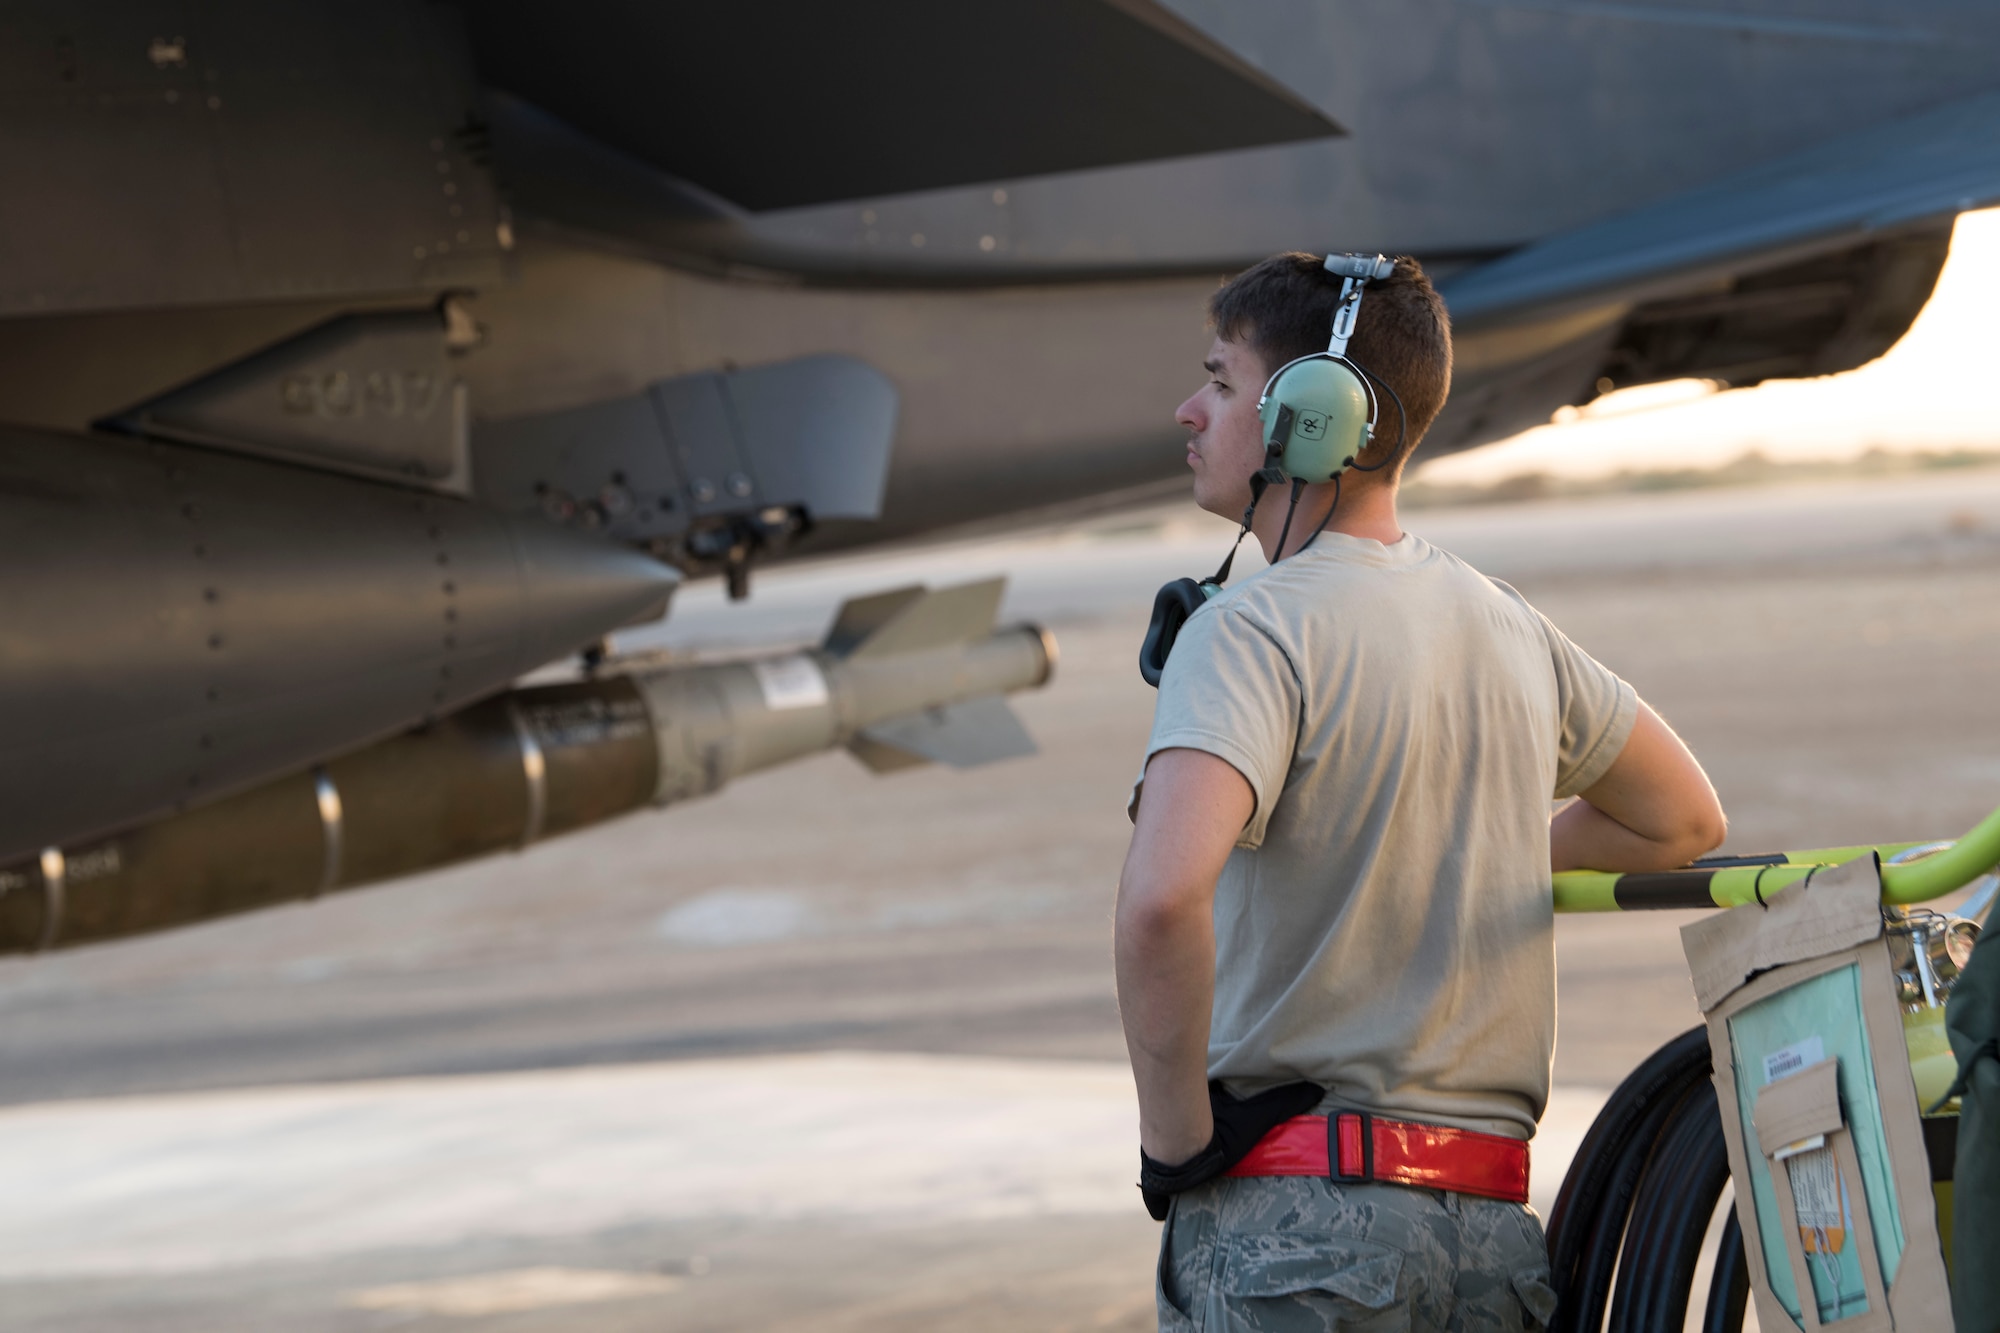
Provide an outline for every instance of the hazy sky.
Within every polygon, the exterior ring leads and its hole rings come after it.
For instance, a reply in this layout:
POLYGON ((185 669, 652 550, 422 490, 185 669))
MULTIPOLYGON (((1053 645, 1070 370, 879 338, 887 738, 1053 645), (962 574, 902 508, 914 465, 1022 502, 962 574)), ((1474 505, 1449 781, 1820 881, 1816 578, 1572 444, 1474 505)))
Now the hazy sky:
POLYGON ((1752 448, 1781 459, 1849 457, 1869 449, 2000 449, 2000 221, 2000 208, 1961 216, 1935 294, 1902 341, 1880 359, 1852 372, 1813 380, 1775 381, 1750 389, 1711 393, 1701 381, 1682 381, 1615 392, 1560 421, 1489 446, 1437 460, 1421 470, 1427 480, 1481 484, 1531 470, 1570 475, 1723 463, 1752 448))

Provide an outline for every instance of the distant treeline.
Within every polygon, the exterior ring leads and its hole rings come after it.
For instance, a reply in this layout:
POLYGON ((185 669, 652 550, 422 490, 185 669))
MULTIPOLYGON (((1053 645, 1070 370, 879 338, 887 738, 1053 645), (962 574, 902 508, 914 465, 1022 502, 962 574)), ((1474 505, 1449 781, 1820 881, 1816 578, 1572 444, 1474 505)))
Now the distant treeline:
POLYGON ((1530 501, 1544 499, 1758 485, 1817 479, 1904 474, 1942 470, 2000 466, 2000 451, 1969 450, 1902 452, 1876 448, 1845 460, 1777 461, 1754 449, 1715 467, 1654 470, 1624 470, 1596 477, 1562 477, 1539 471, 1522 473, 1485 485, 1437 483, 1416 475, 1402 485, 1399 502, 1406 507, 1421 508, 1530 501))

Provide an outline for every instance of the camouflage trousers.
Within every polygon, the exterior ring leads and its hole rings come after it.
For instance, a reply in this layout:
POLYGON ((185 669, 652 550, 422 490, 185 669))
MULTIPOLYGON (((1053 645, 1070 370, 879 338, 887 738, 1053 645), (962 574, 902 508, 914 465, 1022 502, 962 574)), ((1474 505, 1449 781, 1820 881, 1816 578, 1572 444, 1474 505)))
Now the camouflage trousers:
POLYGON ((1467 1195, 1387 1184, 1340 1185, 1323 1177, 1223 1178, 1175 1197, 1163 1234, 1156 1290, 1161 1333, 1301 1333, 1348 1329, 1360 1333, 1506 1333, 1544 1328, 1555 1307, 1542 1226, 1528 1207, 1467 1195))

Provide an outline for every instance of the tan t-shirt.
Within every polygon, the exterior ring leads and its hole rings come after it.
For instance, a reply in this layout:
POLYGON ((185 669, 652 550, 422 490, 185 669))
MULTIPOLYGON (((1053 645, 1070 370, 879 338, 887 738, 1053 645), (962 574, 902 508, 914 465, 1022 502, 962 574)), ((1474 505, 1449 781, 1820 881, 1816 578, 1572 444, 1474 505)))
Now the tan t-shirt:
POLYGON ((1180 634, 1163 677, 1147 756, 1175 747, 1211 752, 1241 771, 1255 794, 1255 811, 1218 881, 1214 907, 1218 961, 1208 1071, 1240 1096, 1301 1079, 1329 1089, 1328 1105, 1527 1138, 1547 1103, 1555 1026, 1555 979, 1548 835, 1550 800, 1593 786, 1620 753, 1637 713, 1633 689, 1573 644, 1513 590, 1410 534, 1392 545, 1325 532, 1311 548, 1245 580, 1196 612, 1180 634))

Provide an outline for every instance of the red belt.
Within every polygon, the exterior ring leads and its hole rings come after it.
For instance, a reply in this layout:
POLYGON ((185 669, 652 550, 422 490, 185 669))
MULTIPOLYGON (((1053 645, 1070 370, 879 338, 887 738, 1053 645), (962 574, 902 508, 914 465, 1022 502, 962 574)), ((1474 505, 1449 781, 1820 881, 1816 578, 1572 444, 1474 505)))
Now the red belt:
POLYGON ((1522 1203, 1528 1201, 1529 1149, 1526 1141, 1458 1129, 1378 1118, 1359 1112, 1342 1112, 1332 1116, 1298 1116, 1269 1130, 1243 1159, 1225 1174, 1235 1177, 1310 1176, 1350 1182, 1381 1181, 1470 1194, 1522 1203))

